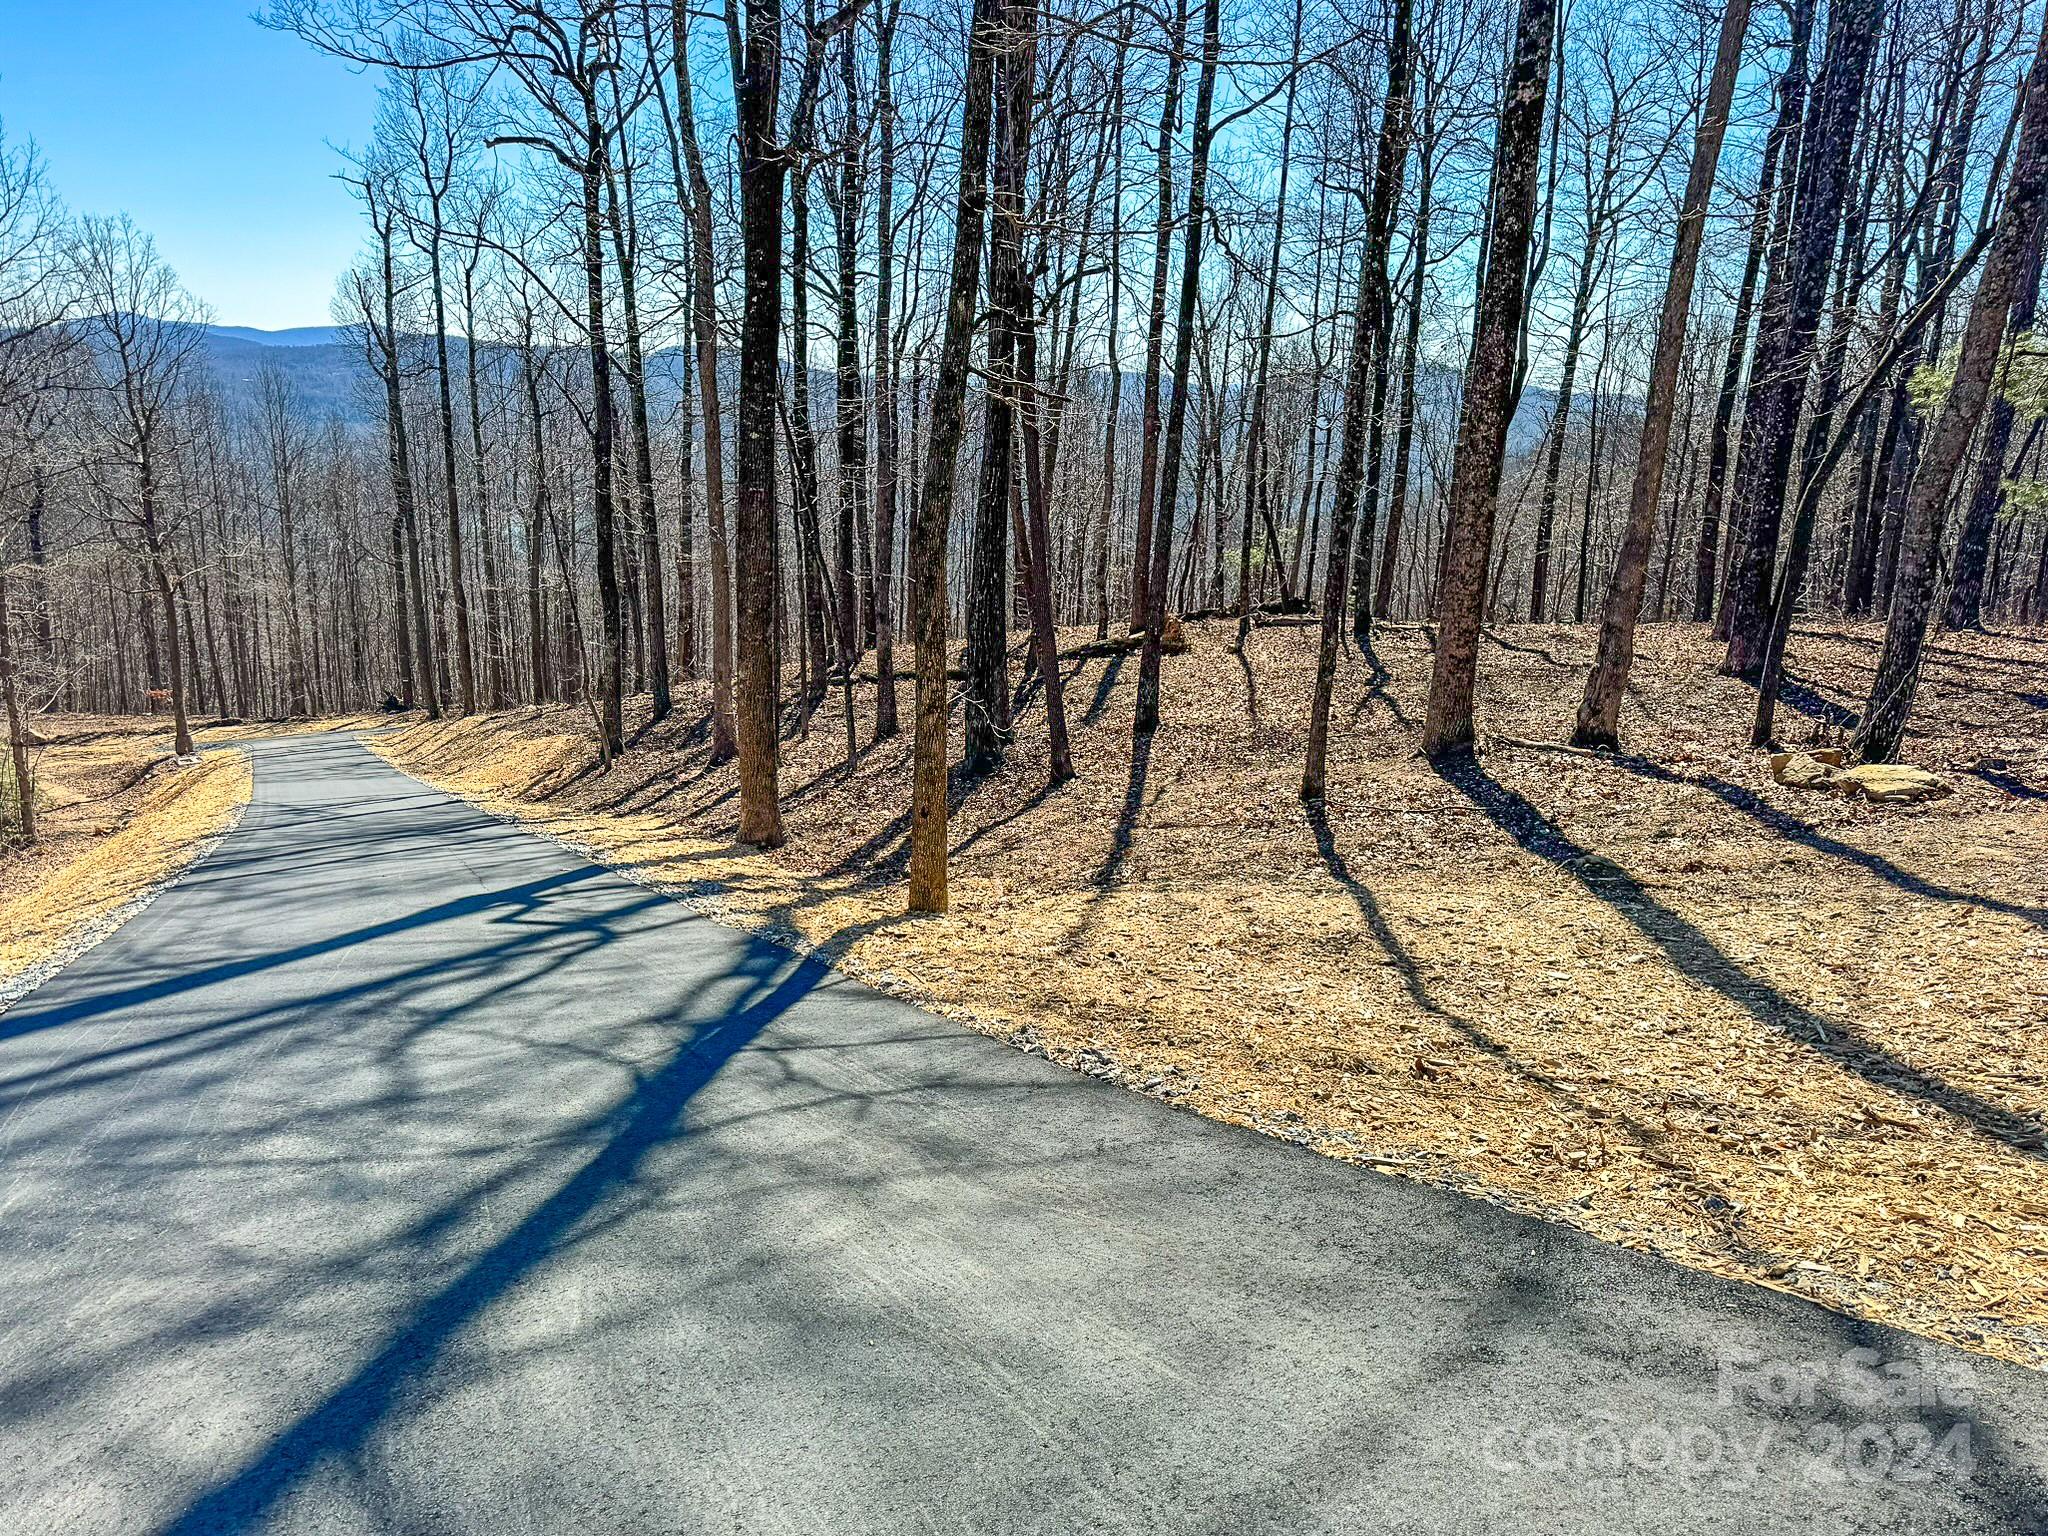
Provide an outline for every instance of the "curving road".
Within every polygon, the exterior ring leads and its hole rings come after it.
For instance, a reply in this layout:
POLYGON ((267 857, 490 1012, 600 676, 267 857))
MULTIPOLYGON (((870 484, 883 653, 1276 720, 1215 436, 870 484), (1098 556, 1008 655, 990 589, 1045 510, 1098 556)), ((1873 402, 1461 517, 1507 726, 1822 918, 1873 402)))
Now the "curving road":
POLYGON ((0 1532, 66 1533, 1152 1532, 2015 1532, 2048 1529, 2048 1382, 1411 1183, 1360 1171, 1074 1076, 742 935, 404 777, 346 737, 259 744, 253 807, 217 852, 112 938, 0 1017, 0 1532), (1916 1400, 1880 1404, 1866 1393, 1882 1365, 1916 1400))

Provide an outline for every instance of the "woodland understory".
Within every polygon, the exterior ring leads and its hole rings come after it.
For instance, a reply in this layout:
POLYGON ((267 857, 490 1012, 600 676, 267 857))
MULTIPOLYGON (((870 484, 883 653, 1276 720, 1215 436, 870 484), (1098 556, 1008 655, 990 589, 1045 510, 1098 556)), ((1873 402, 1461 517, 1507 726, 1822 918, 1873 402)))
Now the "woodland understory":
MULTIPOLYGON (((789 843, 771 857, 737 843, 737 775, 710 763, 701 689, 661 724, 632 700, 632 743, 608 773, 573 707, 513 710, 371 738, 392 762, 714 911, 819 950, 853 973, 1069 1065, 1331 1155, 1513 1205, 1701 1268, 1788 1288, 1839 1308, 2033 1364, 2048 1362, 2048 1138, 2048 902, 2047 631, 1944 641, 1932 654, 1917 758, 1937 767, 1956 792, 1929 805, 1872 805, 1781 785, 1736 740, 1755 690, 1719 674, 1705 626, 1649 627, 1625 714, 1630 752, 1580 755, 1492 742, 1473 760, 1439 770, 1416 752, 1432 653, 1428 629, 1394 626, 1382 634, 1383 676, 1346 664, 1328 808, 1303 810, 1287 763, 1304 742, 1314 647, 1302 628, 1257 629, 1241 661, 1230 624, 1191 625, 1189 653, 1168 660, 1163 727, 1135 773, 1127 728, 1136 670, 1124 657, 1070 657, 1077 779, 1048 793, 1043 714, 1025 708, 1012 761, 992 778, 954 777, 951 915, 905 918, 908 743, 883 742, 843 771, 833 730, 790 735, 789 843)), ((1571 696, 1594 639, 1584 626, 1489 628, 1485 708, 1507 738, 1534 740, 1571 696)), ((1794 632, 1797 743, 1845 738, 1883 636, 1868 624, 1794 632)))

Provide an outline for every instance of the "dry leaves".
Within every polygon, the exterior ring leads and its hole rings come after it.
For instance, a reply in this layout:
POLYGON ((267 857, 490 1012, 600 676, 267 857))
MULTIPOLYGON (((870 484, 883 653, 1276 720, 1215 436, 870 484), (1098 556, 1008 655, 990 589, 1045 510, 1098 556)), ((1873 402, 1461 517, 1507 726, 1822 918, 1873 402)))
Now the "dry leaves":
POLYGON ((90 739, 51 747, 41 755, 42 840, 31 850, 12 849, 0 858, 0 983, 60 957, 78 934, 183 869, 201 845, 223 832, 251 797, 251 765, 242 753, 217 753, 181 763, 161 756, 152 737, 123 732, 103 735, 90 729, 73 731, 90 739))
MULTIPOLYGON (((1469 772, 1441 776, 1413 754, 1431 655, 1421 628, 1384 630, 1377 680, 1352 656, 1340 678, 1328 813, 1311 819, 1296 798, 1314 636, 1303 628, 1256 631, 1244 664, 1228 649, 1233 625, 1202 623, 1166 674, 1163 727, 1136 781, 1128 741, 1136 660, 1070 660, 1065 690, 1080 780, 1046 794, 1043 702, 1031 693, 1008 769, 964 791, 953 820, 955 911, 943 920, 901 916, 908 743, 872 746, 844 773, 836 698, 783 758, 788 847, 772 857, 732 846, 734 771, 705 764, 701 688, 601 775, 579 710, 562 706, 416 728, 381 745, 400 764, 747 921, 823 948, 850 970, 1070 1065, 1317 1150, 1523 1208, 1610 1239, 2028 1363, 2048 1363, 2048 890, 2048 635, 1944 637, 1930 652, 1910 760, 1947 776, 1957 793, 1924 807, 1852 804, 1777 785, 1745 741, 1753 693, 1714 671, 1714 648, 1694 626, 1647 627, 1623 724, 1633 755, 1613 759, 1501 745, 1469 772)), ((1575 708, 1591 634, 1568 626, 1491 631, 1482 652, 1481 726, 1524 742, 1561 739, 1575 708)), ((1835 744, 1867 686, 1878 630, 1796 631, 1782 721, 1790 745, 1835 744)))

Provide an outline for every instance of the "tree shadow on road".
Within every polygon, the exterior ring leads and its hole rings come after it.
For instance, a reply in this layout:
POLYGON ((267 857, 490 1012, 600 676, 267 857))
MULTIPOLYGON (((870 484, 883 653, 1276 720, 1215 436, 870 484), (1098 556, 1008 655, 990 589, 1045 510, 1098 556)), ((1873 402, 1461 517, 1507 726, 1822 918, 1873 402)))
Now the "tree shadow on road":
POLYGON ((357 1456, 402 1396, 434 1367, 456 1336, 497 1298, 576 1241, 578 1230, 618 1191, 632 1184, 651 1151, 683 1132, 684 1110, 694 1096, 768 1025, 831 974, 825 961, 758 942, 749 944, 738 970, 749 982, 745 998, 690 1026, 666 1059, 645 1074, 591 1131, 600 1146, 574 1173, 513 1228, 472 1260, 453 1280, 421 1302, 349 1378, 271 1439, 261 1451, 159 1528, 163 1536, 255 1530, 321 1462, 357 1456))

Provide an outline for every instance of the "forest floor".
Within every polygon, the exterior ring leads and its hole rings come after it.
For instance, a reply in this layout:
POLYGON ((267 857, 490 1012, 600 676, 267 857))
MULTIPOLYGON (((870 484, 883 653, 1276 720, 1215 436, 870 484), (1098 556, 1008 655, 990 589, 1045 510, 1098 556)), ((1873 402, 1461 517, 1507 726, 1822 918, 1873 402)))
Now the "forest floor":
MULTIPOLYGON (((175 875, 235 821, 251 796, 251 769, 243 753, 213 753, 182 761, 173 756, 170 720, 60 715, 38 718, 37 731, 47 744, 34 751, 39 840, 28 848, 0 841, 0 1003, 55 962, 59 963, 93 940, 131 905, 175 875)), ((232 727, 194 733, 201 748, 252 733, 252 727, 232 727)))
MULTIPOLYGON (((1646 628, 1624 721, 1626 756, 1573 755, 1491 740, 1471 766, 1440 773, 1415 753, 1431 655, 1428 630, 1390 627, 1380 639, 1381 677, 1349 655, 1340 676, 1327 810, 1307 814, 1297 797, 1314 633, 1262 627, 1241 663, 1227 622, 1190 624, 1191 652, 1166 662, 1162 728, 1134 773, 1129 734, 1136 659, 1070 659, 1064 672, 1078 780, 1048 793, 1043 700, 1027 698, 1008 767, 981 782, 954 780, 952 914, 903 916, 908 739, 869 748, 872 685, 855 697, 862 750, 847 773, 837 697, 784 752, 786 848, 769 856, 734 845, 735 771, 708 766, 701 689, 658 726, 639 699, 631 748, 600 773, 583 709, 553 706, 410 728, 374 743, 396 764, 738 921, 820 949, 848 971, 1072 1067, 1321 1152, 1487 1198, 1685 1263, 2039 1367, 2048 1352, 2048 632, 1942 638, 1930 653, 1907 760, 1943 774, 1955 793, 1929 805, 1874 805, 1776 784, 1746 740, 1753 691, 1713 670, 1716 651, 1701 627, 1646 628)), ((1483 643, 1479 711, 1483 732, 1555 743, 1569 730, 1592 640, 1587 628, 1509 627, 1483 643)), ((1880 638, 1875 627, 1830 625, 1795 632, 1782 731, 1791 743, 1837 741, 1863 699, 1880 638)))

